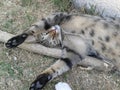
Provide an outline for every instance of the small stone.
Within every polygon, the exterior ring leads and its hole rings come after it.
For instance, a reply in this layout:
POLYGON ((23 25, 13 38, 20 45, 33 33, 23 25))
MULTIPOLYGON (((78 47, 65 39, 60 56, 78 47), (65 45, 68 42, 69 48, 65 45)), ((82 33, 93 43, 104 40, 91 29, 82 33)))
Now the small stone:
POLYGON ((68 84, 64 82, 60 82, 56 84, 55 87, 56 90, 72 90, 68 84))
POLYGON ((17 59, 18 58, 14 56, 13 58, 16 62, 17 59))

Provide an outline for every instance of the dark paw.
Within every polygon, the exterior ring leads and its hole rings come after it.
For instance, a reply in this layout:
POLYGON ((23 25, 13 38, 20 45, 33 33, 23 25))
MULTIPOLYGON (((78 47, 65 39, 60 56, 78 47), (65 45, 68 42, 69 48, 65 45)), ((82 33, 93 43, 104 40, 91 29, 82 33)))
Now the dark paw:
POLYGON ((23 43, 28 36, 28 34, 23 33, 23 34, 16 36, 8 40, 6 44, 4 45, 8 48, 14 48, 23 43))
POLYGON ((46 84, 46 83, 52 79, 52 76, 48 74, 42 74, 40 75, 36 78, 36 79, 31 85, 29 90, 41 90, 46 84))

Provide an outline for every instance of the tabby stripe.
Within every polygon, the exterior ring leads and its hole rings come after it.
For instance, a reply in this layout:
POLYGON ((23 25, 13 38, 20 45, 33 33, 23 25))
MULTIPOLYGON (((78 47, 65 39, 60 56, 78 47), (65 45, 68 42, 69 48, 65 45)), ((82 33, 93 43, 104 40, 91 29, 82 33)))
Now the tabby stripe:
POLYGON ((84 58, 78 53, 66 46, 65 46, 61 49, 66 49, 67 52, 71 52, 77 55, 78 55, 81 60, 84 58))
POLYGON ((51 26, 46 19, 41 19, 43 20, 45 25, 44 24, 44 29, 47 30, 50 28, 51 28, 51 26))
POLYGON ((68 58, 61 58, 61 60, 65 62, 67 66, 71 69, 73 65, 70 59, 68 58))

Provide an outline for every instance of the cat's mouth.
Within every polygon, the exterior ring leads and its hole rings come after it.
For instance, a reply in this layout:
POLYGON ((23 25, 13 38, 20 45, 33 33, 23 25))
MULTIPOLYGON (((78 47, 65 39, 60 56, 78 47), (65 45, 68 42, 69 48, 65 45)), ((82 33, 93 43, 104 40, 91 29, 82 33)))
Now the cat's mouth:
POLYGON ((61 33, 60 35, 61 30, 60 26, 56 25, 54 26, 52 26, 47 32, 42 34, 41 37, 41 39, 42 43, 40 43, 46 46, 54 46, 52 47, 59 45, 61 41, 61 33))
POLYGON ((48 31, 46 34, 46 35, 49 34, 52 39, 53 39, 59 36, 60 32, 60 26, 56 25, 54 26, 52 26, 48 31))

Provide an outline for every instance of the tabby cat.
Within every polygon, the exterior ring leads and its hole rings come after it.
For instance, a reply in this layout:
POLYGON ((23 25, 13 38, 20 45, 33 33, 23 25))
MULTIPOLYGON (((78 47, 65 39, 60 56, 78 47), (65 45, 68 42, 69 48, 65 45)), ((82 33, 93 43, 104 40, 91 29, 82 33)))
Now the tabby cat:
POLYGON ((74 66, 79 65, 85 68, 88 68, 100 70, 106 70, 111 71, 120 70, 120 27, 119 23, 112 20, 106 20, 103 18, 95 16, 86 15, 80 14, 82 15, 74 15, 63 13, 56 13, 58 14, 54 14, 42 19, 38 22, 34 24, 27 30, 23 32, 23 33, 12 38, 6 43, 6 47, 9 48, 14 48, 26 41, 26 40, 30 35, 34 35, 35 41, 45 46, 53 48, 58 48, 58 47, 62 49, 61 58, 51 66, 42 72, 35 80, 30 86, 30 90, 41 90, 46 84, 49 81, 74 67, 74 66))

